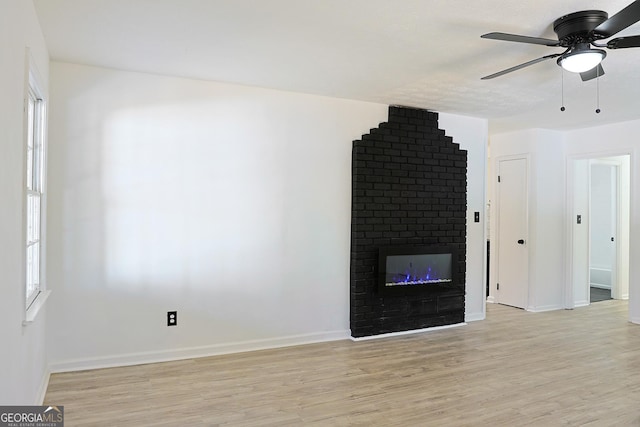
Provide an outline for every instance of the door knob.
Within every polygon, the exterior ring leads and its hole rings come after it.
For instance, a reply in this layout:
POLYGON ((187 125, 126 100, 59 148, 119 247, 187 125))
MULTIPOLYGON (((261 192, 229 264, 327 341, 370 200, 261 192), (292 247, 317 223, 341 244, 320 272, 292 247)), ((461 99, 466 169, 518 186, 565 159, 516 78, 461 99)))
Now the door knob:
POLYGON ((517 241, 517 243, 522 245, 526 242, 522 239, 521 239, 517 241))

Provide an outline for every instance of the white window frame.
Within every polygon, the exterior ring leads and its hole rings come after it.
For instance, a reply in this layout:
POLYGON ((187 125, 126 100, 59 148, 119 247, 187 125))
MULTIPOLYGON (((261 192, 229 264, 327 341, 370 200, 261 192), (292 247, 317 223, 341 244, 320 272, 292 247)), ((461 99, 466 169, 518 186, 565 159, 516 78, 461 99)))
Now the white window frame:
POLYGON ((49 295, 45 282, 45 270, 46 200, 46 136, 47 122, 46 93, 42 85, 42 80, 28 49, 26 53, 26 66, 24 108, 24 188, 23 205, 24 213, 23 240, 24 244, 23 251, 24 260, 23 265, 23 275, 24 306, 25 314, 23 324, 27 325, 33 321, 49 295))

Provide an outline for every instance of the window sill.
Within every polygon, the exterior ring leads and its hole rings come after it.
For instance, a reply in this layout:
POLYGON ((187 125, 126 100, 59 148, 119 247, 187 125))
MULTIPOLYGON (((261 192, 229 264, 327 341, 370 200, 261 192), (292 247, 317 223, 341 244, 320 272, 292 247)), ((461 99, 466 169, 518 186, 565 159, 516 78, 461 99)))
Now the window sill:
POLYGON ((33 322, 41 310, 44 306, 51 292, 49 289, 45 291, 39 293, 39 294, 31 305, 26 311, 25 318, 22 322, 23 326, 27 326, 33 322))

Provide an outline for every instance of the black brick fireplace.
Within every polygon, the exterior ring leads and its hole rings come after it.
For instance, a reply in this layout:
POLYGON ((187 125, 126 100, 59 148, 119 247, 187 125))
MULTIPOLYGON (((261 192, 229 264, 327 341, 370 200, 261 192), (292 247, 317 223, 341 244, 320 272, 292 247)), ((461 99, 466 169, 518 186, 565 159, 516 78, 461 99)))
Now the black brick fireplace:
POLYGON ((467 154, 438 128, 438 113, 419 109, 391 106, 389 110, 389 120, 353 142, 352 163, 352 219, 351 234, 350 319, 351 335, 356 338, 374 335, 455 324, 464 322, 466 231, 466 180, 467 154), (442 261, 425 261, 428 256, 442 261), (441 271, 450 269, 447 278, 441 271), (386 274, 385 266, 394 273, 386 274))

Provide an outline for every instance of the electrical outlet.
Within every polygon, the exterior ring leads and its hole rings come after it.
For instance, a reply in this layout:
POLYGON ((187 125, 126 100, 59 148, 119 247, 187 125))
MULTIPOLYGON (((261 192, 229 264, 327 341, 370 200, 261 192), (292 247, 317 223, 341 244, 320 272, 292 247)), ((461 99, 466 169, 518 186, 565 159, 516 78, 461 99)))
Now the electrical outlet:
POLYGON ((171 311, 167 312, 167 326, 176 326, 177 324, 177 311, 171 311))

